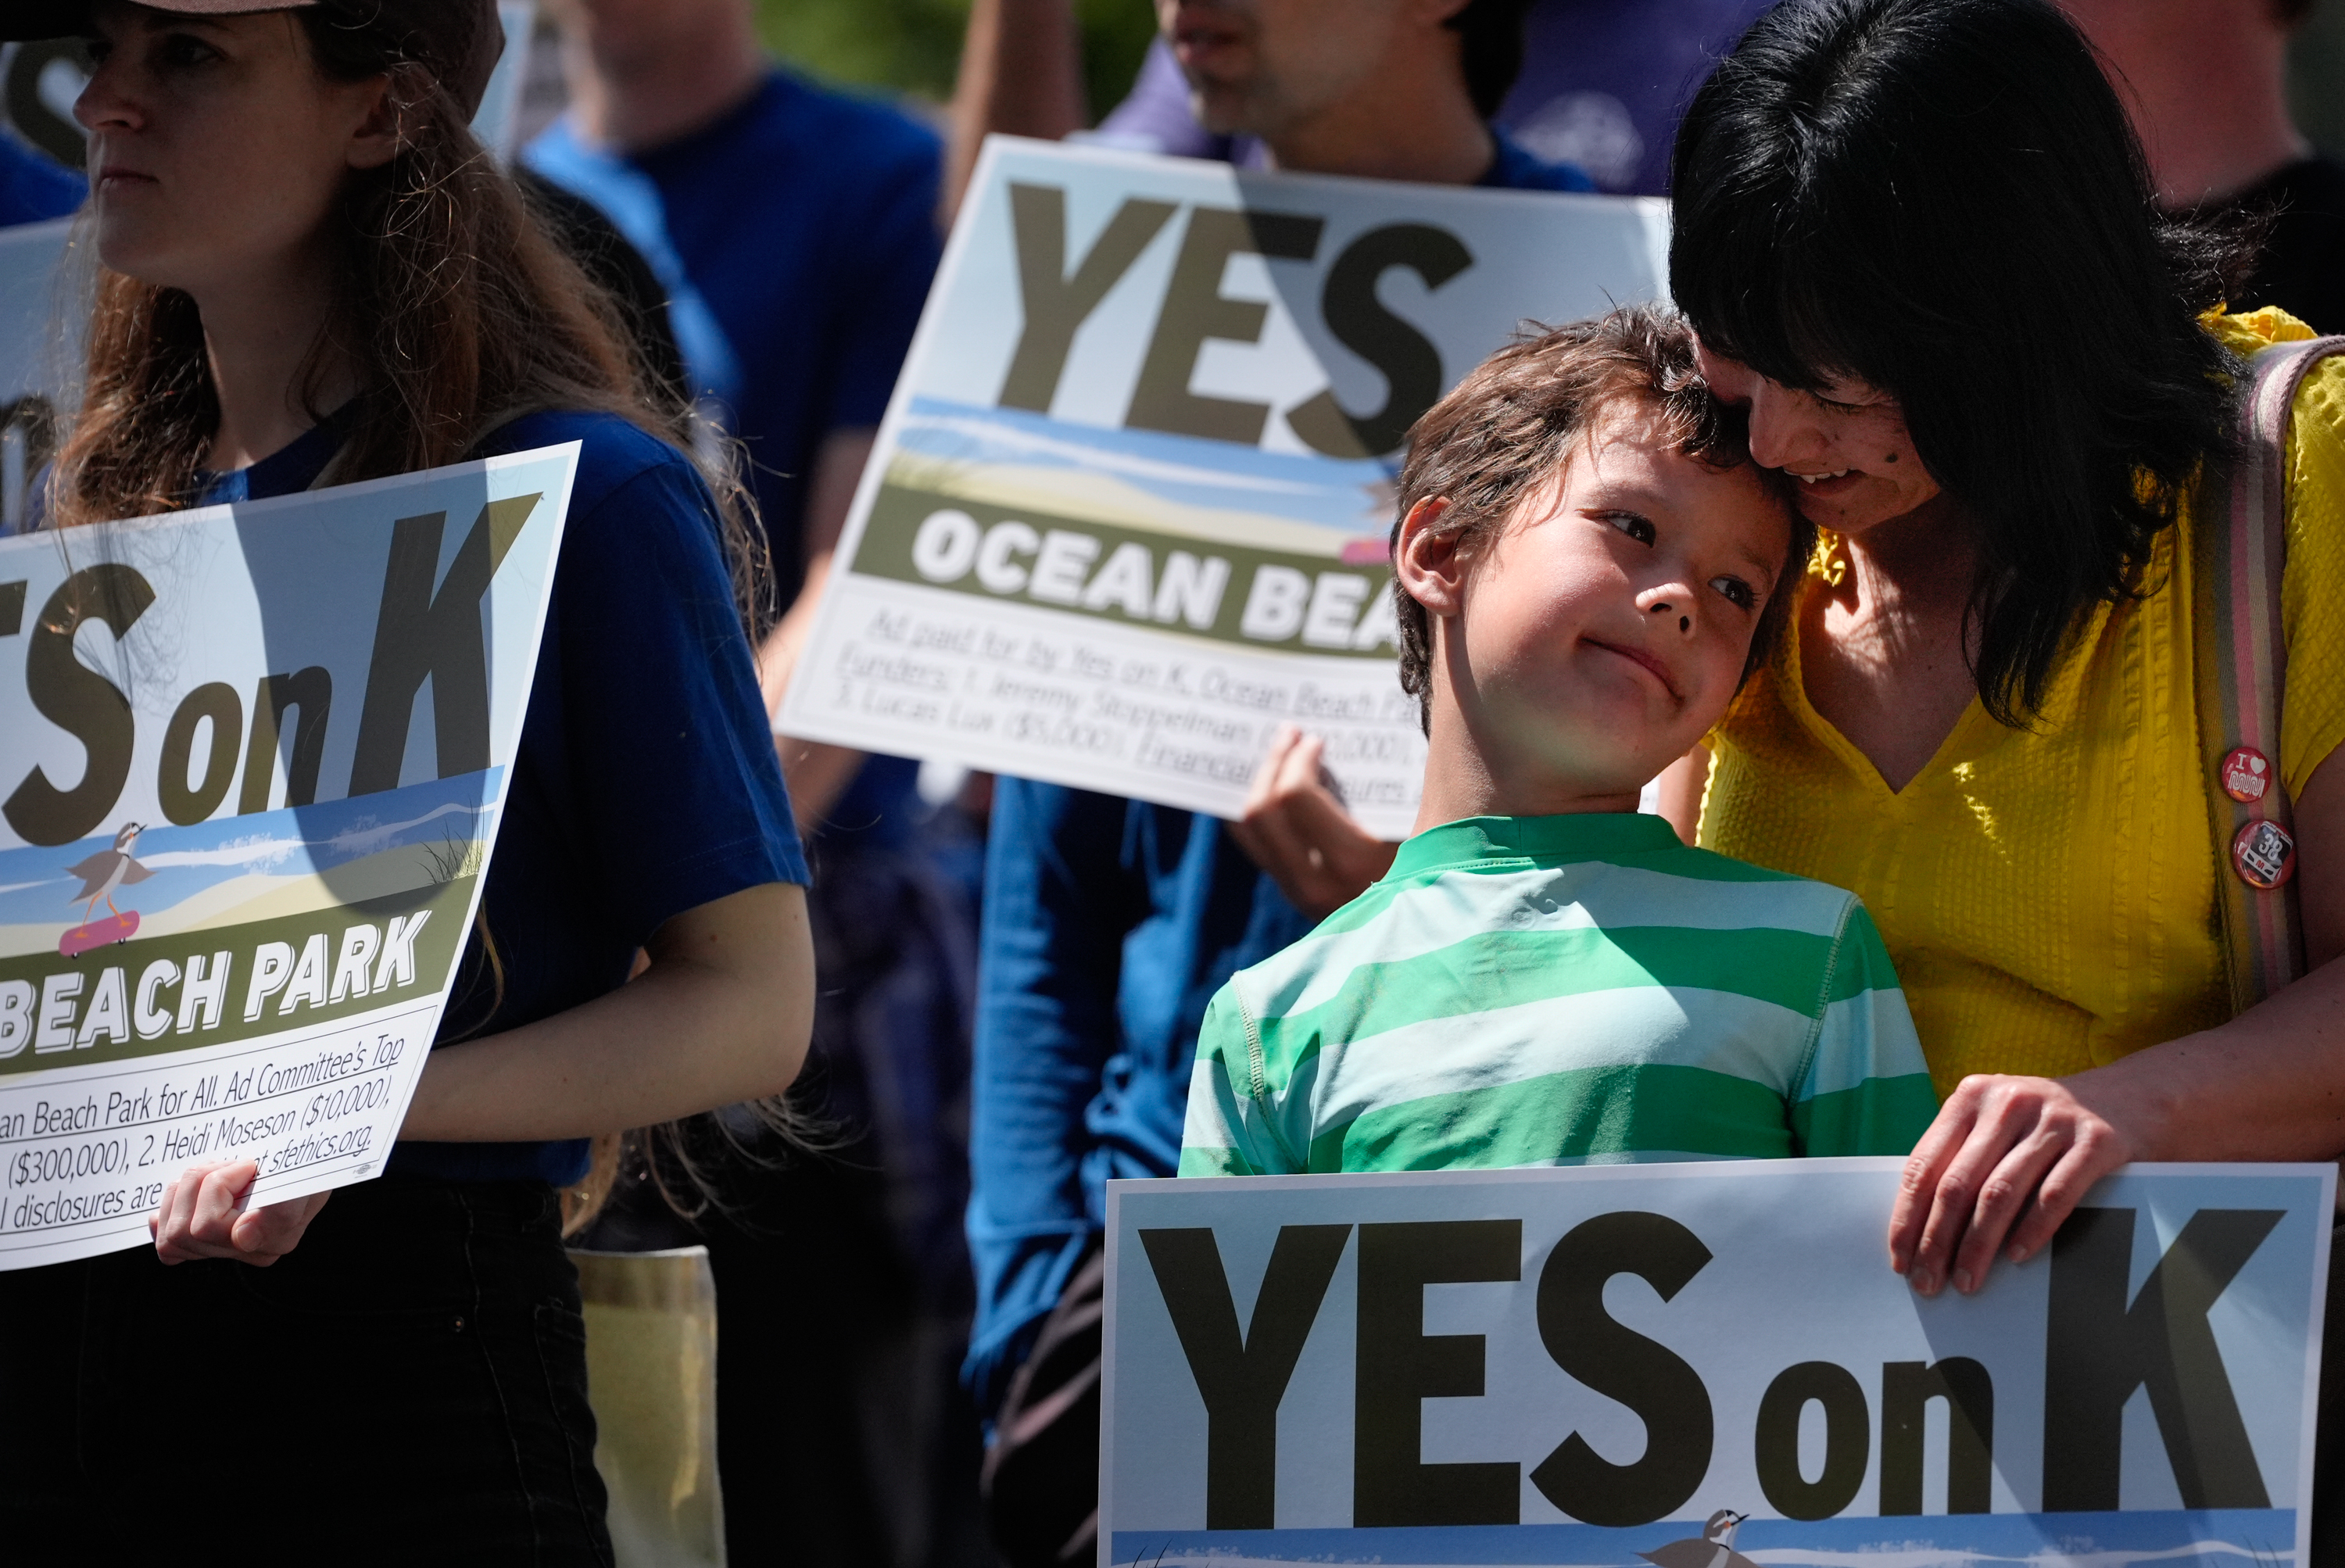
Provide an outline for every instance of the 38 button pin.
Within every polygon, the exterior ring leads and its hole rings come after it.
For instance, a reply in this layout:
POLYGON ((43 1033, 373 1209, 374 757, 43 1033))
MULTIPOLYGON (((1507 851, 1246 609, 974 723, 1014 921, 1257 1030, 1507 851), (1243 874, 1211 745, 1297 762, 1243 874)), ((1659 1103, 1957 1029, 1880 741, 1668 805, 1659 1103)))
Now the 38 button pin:
POLYGON ((2236 873, 2249 885, 2261 890, 2278 889, 2289 880, 2295 868, 2296 847, 2291 835, 2276 822, 2259 820, 2249 823, 2236 835, 2230 850, 2236 873))

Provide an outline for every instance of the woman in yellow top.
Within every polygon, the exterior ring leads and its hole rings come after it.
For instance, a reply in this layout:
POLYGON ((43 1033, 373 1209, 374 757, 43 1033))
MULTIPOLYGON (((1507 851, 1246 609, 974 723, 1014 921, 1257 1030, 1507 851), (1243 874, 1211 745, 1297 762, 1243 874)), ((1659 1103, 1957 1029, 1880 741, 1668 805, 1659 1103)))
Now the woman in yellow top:
POLYGON ((2282 606, 2288 652, 2277 769, 2294 806, 2309 976, 2234 1017, 2216 905, 2228 845, 2218 848, 2195 693, 2190 545, 2202 518, 2192 481, 2229 441, 2244 353, 2308 331, 2279 312, 2220 316, 2222 242, 2157 218, 2142 156, 2087 45, 2041 0, 1828 0, 1780 7, 1758 22, 1696 97, 1676 145, 1671 289, 1703 340, 1705 373, 1723 399, 1748 406, 1753 455, 1795 478, 1802 511, 1831 535, 1781 656, 1754 677, 1716 734, 1705 799, 1691 758, 1673 781, 1708 848, 1859 891, 1891 948, 1945 1105, 1912 1160, 1891 1232, 1892 1260, 1922 1293, 1977 1288, 1998 1251, 2016 1260, 2041 1249, 2091 1183, 2127 1160, 2313 1159, 2345 1153, 2345 965, 2321 965, 2345 946, 2345 765, 2327 765, 2345 729, 2345 365, 2332 359, 2306 380, 2294 403, 2282 606))

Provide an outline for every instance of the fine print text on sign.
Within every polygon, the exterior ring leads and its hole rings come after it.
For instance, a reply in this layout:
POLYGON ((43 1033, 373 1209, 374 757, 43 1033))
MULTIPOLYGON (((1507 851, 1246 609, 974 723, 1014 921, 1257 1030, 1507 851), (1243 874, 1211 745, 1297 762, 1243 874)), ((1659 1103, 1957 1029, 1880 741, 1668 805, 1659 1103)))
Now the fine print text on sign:
POLYGON ((1424 753, 1414 700, 1398 691, 1386 551, 1403 438, 1418 413, 1527 321, 1559 323, 1662 291, 1668 221, 1660 202, 1238 172, 1223 165, 996 137, 989 141, 858 494, 818 620, 777 722, 790 735, 925 756, 1232 816, 1277 725, 1291 721, 1320 734, 1350 806, 1371 829, 1398 838, 1413 820, 1424 753))
POLYGON ((147 520, 0 539, 0 1268, 22 1268, 142 1244, 163 1186, 194 1160, 256 1160, 255 1201, 277 1201, 373 1176, 388 1154, 431 1046, 475 910, 518 738, 576 461, 574 444, 356 485, 147 520))
POLYGON ((1884 1263, 1883 1233, 1901 1162, 1861 1159, 1110 1183, 1100 1564, 1179 1568, 1324 1562, 1778 1568, 2307 1563, 2320 1319, 2337 1169, 2332 1166, 2137 1166, 2100 1183, 2046 1254, 1996 1274, 1978 1297, 1915 1298, 1884 1263))

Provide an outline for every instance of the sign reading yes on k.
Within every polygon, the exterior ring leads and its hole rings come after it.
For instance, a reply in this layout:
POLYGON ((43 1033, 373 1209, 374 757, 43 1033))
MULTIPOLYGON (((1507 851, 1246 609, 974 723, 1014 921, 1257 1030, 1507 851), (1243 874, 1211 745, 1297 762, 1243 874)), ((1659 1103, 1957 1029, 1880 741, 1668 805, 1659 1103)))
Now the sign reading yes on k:
POLYGON ((2333 1166, 2136 1166, 2099 1184, 2047 1251, 2018 1268, 2001 1262, 1979 1296, 1920 1299, 1886 1267, 1883 1234, 1902 1161, 1842 1159, 1110 1183, 1100 1564, 1173 1568, 1325 1562, 1399 1564, 1659 1564, 1660 1568, 1954 1568, 2307 1563, 2320 1330, 2337 1173, 2333 1166))
POLYGON ((0 1270, 142 1245, 163 1187, 196 1160, 254 1160, 257 1202, 278 1201, 374 1176, 390 1152, 453 985, 479 901, 526 708, 577 458, 574 443, 340 487, 138 520, 0 538, 0 1270))
POLYGON ((1320 732, 1352 809, 1374 830, 1398 837, 1413 819, 1424 753, 1415 702, 1397 690, 1386 549, 1404 436, 1417 415, 1526 321, 1561 323, 1663 291, 1667 210, 1659 201, 1241 172, 1225 165, 996 137, 989 140, 858 495, 815 630, 778 721, 788 734, 978 766, 1230 816, 1279 722, 1320 732))

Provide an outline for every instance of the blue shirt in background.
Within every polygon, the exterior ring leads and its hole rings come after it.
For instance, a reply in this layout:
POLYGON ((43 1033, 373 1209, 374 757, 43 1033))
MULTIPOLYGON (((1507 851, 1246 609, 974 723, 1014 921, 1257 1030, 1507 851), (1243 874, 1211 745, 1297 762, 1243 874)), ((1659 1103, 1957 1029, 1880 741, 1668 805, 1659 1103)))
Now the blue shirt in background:
MULTIPOLYGON (((625 981, 634 952, 670 917, 756 885, 808 881, 723 554, 713 502, 694 466, 674 449, 614 415, 545 412, 505 424, 471 454, 481 458, 577 441, 583 445, 534 678, 482 897, 482 914, 502 972, 501 995, 474 929, 439 1033, 442 1048, 548 1017, 611 992, 625 981)), ((397 1144, 386 1171, 453 1180, 539 1179, 569 1186, 589 1168, 586 1140, 538 1143, 397 1144)), ((240 471, 205 476, 196 505, 262 498, 308 489, 340 443, 331 420, 270 457, 240 471)))
MULTIPOLYGON (((1230 976, 1299 940, 1315 925, 1241 850, 1217 818, 1005 776, 997 781, 988 846, 975 1029, 971 1113, 972 1192, 967 1223, 979 1299, 964 1378, 987 1417, 999 1409, 1012 1373, 1104 1224, 1104 1183, 1111 1178, 1173 1176, 1177 1168, 1195 1044, 1207 1003, 1230 976)), ((1512 188, 1586 191, 1591 185, 1579 168, 1546 164, 1500 135, 1497 158, 1481 184, 1512 188)))
POLYGON ((66 217, 76 211, 87 194, 84 178, 29 146, 5 127, 0 127, 0 228, 66 217))
MULTIPOLYGON (((918 322, 942 248, 937 223, 942 151, 938 136, 892 107, 823 89, 777 69, 751 98, 706 128, 656 148, 624 157, 584 147, 564 121, 550 128, 523 153, 533 168, 597 204, 668 282, 680 341, 699 389, 725 403, 727 426, 744 443, 784 606, 802 584, 805 487, 825 436, 879 423, 918 322), (721 347, 710 349, 699 327, 703 311, 721 347)), ((875 757, 829 813, 833 831, 868 831, 892 842, 905 837, 915 815, 915 762, 875 757)))

